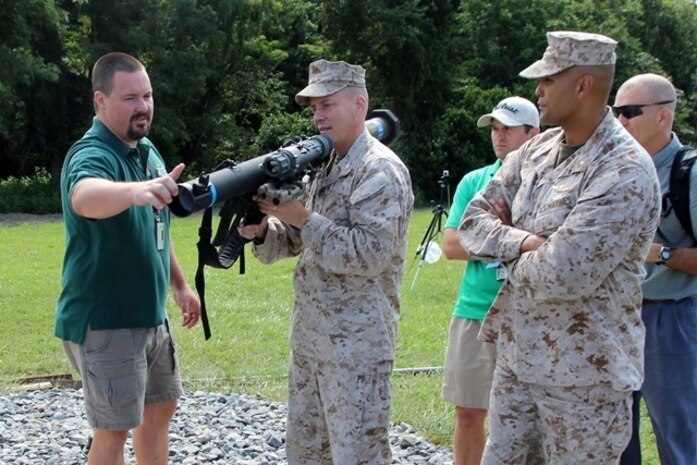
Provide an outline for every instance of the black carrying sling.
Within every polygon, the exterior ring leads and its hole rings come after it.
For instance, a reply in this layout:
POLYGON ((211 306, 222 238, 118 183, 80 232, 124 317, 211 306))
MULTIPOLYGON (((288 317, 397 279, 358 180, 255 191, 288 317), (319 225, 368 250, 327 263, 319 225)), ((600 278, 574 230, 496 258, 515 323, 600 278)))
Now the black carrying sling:
POLYGON ((671 206, 682 227, 691 237, 697 241, 695 236, 690 213, 690 176, 691 170, 697 158, 697 150, 690 146, 683 146, 676 154, 672 164, 669 183, 669 190, 664 199, 664 215, 668 215, 671 206), (666 199, 670 202, 670 206, 667 205, 666 199))
POLYGON ((220 269, 229 269, 239 258, 240 268, 240 274, 244 274, 245 268, 244 246, 251 241, 240 236, 237 229, 243 217, 247 223, 252 224, 251 216, 256 216, 258 221, 260 215, 250 202, 237 201, 227 201, 223 206, 219 214, 220 220, 215 238, 212 241, 212 207, 206 208, 203 214, 201 225, 199 229, 199 240, 197 244, 198 256, 198 264, 195 279, 195 286, 200 299, 201 307, 201 318, 205 339, 208 340, 211 336, 210 328, 207 313, 205 297, 205 265, 220 269))

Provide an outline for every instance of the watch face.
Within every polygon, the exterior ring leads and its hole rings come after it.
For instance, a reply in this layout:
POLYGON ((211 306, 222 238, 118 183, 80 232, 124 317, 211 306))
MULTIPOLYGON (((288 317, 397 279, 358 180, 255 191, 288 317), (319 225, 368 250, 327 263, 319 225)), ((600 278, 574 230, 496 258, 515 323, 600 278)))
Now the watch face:
POLYGON ((660 249, 660 253, 659 254, 662 261, 667 261, 671 258, 672 254, 672 250, 670 248, 664 247, 660 249))

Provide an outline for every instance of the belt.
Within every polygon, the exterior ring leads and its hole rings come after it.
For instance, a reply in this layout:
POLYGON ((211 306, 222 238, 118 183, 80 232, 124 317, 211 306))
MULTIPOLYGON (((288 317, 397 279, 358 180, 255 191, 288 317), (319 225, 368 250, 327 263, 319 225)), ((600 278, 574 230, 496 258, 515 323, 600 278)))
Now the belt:
POLYGON ((642 301, 642 305, 651 304, 658 304, 666 301, 662 300, 657 300, 647 299, 643 299, 642 301))

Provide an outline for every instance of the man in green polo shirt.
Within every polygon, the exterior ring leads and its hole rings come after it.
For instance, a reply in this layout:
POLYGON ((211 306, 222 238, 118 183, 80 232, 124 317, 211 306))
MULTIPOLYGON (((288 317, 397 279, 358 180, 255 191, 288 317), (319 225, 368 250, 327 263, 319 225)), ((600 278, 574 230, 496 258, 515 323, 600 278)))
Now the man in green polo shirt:
POLYGON ((466 174, 458 185, 448 219, 445 225, 443 247, 447 259, 469 260, 463 276, 450 327, 448 347, 446 354, 442 388, 442 397, 446 402, 454 404, 456 415, 453 441, 454 465, 472 465, 480 463, 486 440, 485 422, 496 356, 495 345, 478 341, 477 336, 481 323, 498 292, 504 278, 499 269, 484 262, 472 260, 460 245, 457 231, 463 214, 470 200, 485 187, 499 168, 505 156, 539 133, 539 114, 534 104, 520 96, 503 99, 490 113, 479 117, 477 127, 491 126, 491 139, 497 162, 466 174))
POLYGON ((111 53, 99 58, 91 74, 96 115, 91 128, 69 149, 61 176, 62 206, 66 231, 66 244, 62 280, 63 288, 57 305, 55 335, 62 339, 69 359, 82 378, 88 422, 93 429, 93 438, 88 457, 89 465, 123 464, 123 450, 129 430, 133 429, 133 447, 139 465, 163 465, 167 463, 169 425, 182 391, 179 370, 165 309, 169 284, 172 288, 174 299, 183 312, 182 325, 190 329, 199 321, 200 303, 187 282, 176 258, 169 236, 170 216, 166 206, 178 192, 176 182, 184 167, 182 163, 168 174, 161 156, 146 136, 149 132, 154 110, 152 90, 147 72, 137 59, 122 53, 111 53))

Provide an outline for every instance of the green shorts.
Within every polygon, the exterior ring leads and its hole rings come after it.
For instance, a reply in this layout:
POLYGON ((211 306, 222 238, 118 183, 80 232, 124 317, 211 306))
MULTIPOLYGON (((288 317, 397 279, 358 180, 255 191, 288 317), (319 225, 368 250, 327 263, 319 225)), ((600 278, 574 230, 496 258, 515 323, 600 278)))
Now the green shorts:
POLYGON ((142 424, 144 405, 179 398, 183 392, 174 342, 170 334, 168 322, 155 328, 145 328, 102 330, 95 331, 88 329, 82 345, 64 341, 64 348, 73 366, 81 375, 88 422, 92 428, 115 430, 129 430, 142 424))

